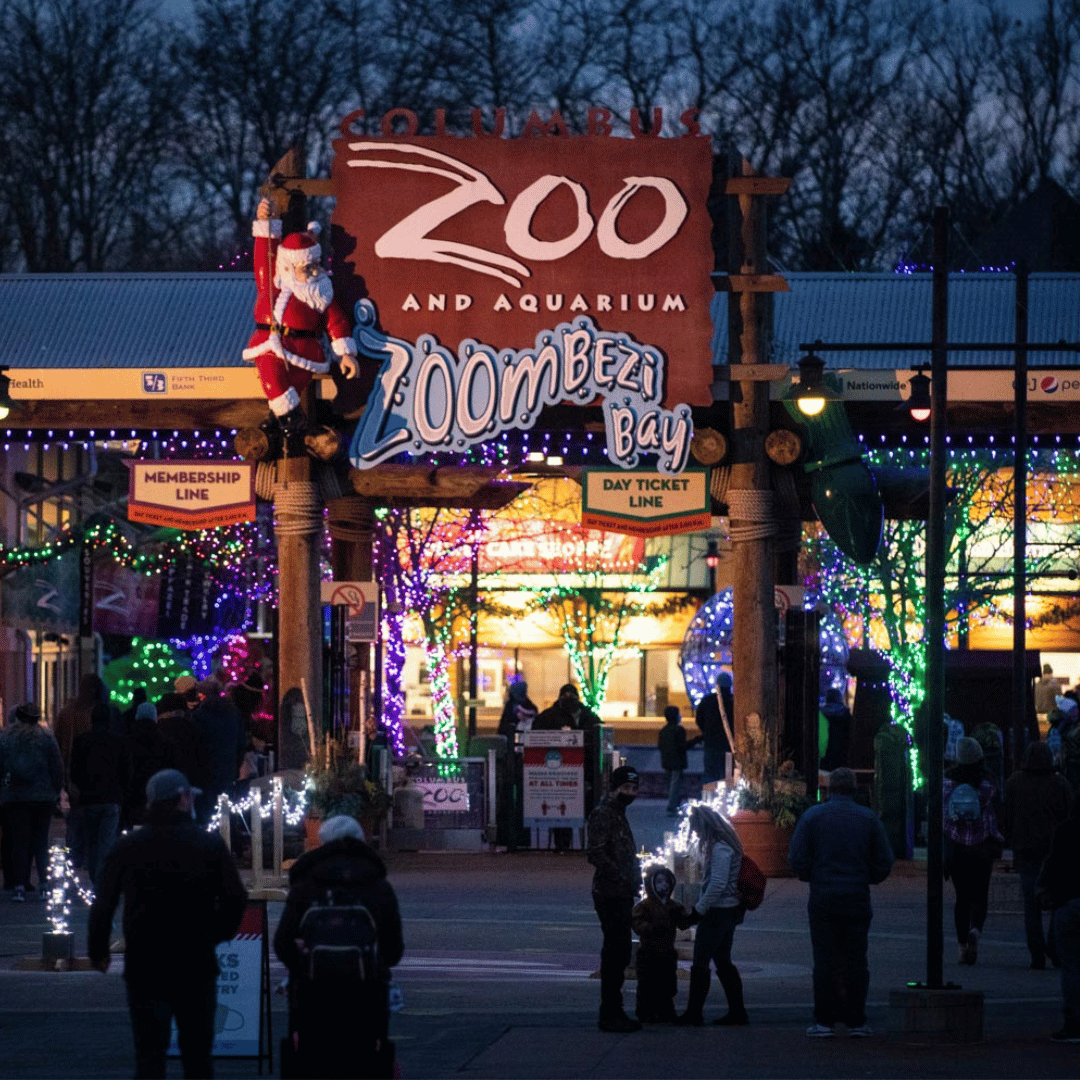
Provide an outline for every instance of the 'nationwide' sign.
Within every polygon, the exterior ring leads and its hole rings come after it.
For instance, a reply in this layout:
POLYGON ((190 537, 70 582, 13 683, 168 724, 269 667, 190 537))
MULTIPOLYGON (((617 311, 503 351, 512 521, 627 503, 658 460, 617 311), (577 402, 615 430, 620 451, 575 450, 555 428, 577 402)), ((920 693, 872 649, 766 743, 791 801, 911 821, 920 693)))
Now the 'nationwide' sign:
POLYGON ((254 466, 247 462, 195 460, 125 462, 129 469, 128 520, 184 530, 198 530, 255 520, 254 466))
POLYGON ((653 471, 635 471, 587 469, 582 471, 583 485, 582 525, 586 528, 607 530, 642 537, 669 535, 708 529, 712 523, 708 470, 689 469, 676 476, 663 475, 653 471))

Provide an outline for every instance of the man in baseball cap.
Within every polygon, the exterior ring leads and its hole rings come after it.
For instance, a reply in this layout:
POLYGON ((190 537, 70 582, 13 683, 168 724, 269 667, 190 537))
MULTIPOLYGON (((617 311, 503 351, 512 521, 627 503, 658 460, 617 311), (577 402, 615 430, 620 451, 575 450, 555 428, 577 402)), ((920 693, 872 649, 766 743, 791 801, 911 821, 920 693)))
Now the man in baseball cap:
POLYGON ((193 820, 194 797, 199 794, 182 771, 166 769, 154 773, 146 784, 147 823, 119 837, 106 858, 89 916, 88 951, 92 965, 101 972, 108 971, 110 930, 120 898, 124 898, 123 926, 126 943, 124 969, 138 1076, 165 1076, 171 1017, 176 1020, 184 1077, 212 1077, 212 1051, 219 970, 215 946, 236 936, 248 898, 232 858, 219 833, 208 831, 193 820))
POLYGON ((636 768, 623 764, 612 772, 608 792, 588 817, 587 859, 595 868, 592 889, 593 902, 600 921, 603 937, 600 966, 601 1000, 598 1026, 602 1031, 627 1032, 639 1030, 642 1024, 627 1015, 623 1008, 622 989, 624 974, 632 955, 632 909, 641 884, 634 837, 626 816, 626 808, 635 800, 640 778, 636 768))
POLYGON ((163 769, 152 775, 147 782, 146 791, 146 799, 148 807, 156 803, 169 801, 187 795, 193 800, 201 793, 201 789, 192 786, 185 775, 177 769, 163 769))

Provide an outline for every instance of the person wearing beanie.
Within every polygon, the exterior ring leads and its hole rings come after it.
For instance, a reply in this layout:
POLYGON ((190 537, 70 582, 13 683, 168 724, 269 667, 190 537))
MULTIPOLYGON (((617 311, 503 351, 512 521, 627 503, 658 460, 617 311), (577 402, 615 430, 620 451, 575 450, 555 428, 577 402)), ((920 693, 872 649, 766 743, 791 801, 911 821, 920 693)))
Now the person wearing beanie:
POLYGON ((1056 826, 1068 817, 1072 793, 1067 780, 1054 771, 1052 754, 1045 742, 1037 741, 1028 744, 1023 753, 1020 768, 1009 777, 1005 784, 1003 833, 1013 855, 1013 868, 1020 879, 1024 904, 1025 932, 1033 970, 1045 969, 1048 950, 1043 924, 1043 913, 1036 900, 1035 884, 1043 862, 1047 856, 1056 826))
POLYGON ((681 713, 678 706, 670 705, 665 708, 665 724, 658 734, 657 743, 660 752, 661 764, 667 775, 668 787, 668 799, 666 811, 669 816, 678 816, 678 807, 681 801, 683 777, 688 765, 688 748, 700 742, 700 736, 689 742, 681 721, 681 713))
POLYGON ((289 892, 273 940, 274 952, 289 971, 289 1053, 296 1052, 286 1075, 313 1077, 389 1077, 394 1073, 393 1047, 389 1037, 389 996, 390 969, 400 961, 404 950, 402 927, 397 898, 380 855, 365 842, 364 831, 354 818, 338 814, 324 821, 318 832, 320 846, 301 855, 289 870, 289 892), (320 913, 317 908, 312 919, 304 920, 315 904, 324 905, 346 913, 360 904, 371 916, 377 937, 377 970, 361 992, 351 991, 336 980, 328 986, 313 976, 310 951, 305 936, 320 913))
POLYGON ((236 936, 247 905, 247 893, 220 833, 203 828, 192 818, 197 790, 179 770, 167 769, 155 773, 146 783, 147 823, 119 837, 106 858, 88 920, 88 955, 93 967, 104 974, 110 968, 110 933, 117 906, 123 897, 124 971, 138 1077, 165 1077, 171 1022, 175 1018, 184 1077, 213 1077, 212 1057, 219 973, 215 946, 236 936))
POLYGON ((48 882, 48 841, 50 821, 64 784, 64 767, 57 740, 41 723, 41 711, 37 704, 30 702, 16 707, 15 722, 0 733, 0 805, 5 833, 10 831, 12 881, 5 880, 5 887, 12 890, 11 899, 23 902, 29 894, 31 864, 36 862, 38 895, 43 895, 48 882))
POLYGON ((592 898, 601 925, 600 990, 601 997, 598 1027, 605 1032, 629 1032, 639 1030, 642 1024, 627 1015, 624 1009, 622 991, 625 972, 632 955, 632 914, 635 900, 641 884, 634 837, 625 810, 636 798, 640 778, 633 766, 623 765, 612 772, 608 791, 589 816, 587 826, 587 859, 594 867, 592 898))
POLYGON ((977 961, 979 939, 982 933, 987 912, 990 880, 994 861, 1001 855, 1004 839, 999 830, 994 809, 996 789, 985 769, 983 748, 975 738, 966 735, 957 742, 957 765, 946 772, 943 789, 945 852, 945 877, 951 879, 955 890, 954 923, 958 945, 958 963, 972 965, 977 961))

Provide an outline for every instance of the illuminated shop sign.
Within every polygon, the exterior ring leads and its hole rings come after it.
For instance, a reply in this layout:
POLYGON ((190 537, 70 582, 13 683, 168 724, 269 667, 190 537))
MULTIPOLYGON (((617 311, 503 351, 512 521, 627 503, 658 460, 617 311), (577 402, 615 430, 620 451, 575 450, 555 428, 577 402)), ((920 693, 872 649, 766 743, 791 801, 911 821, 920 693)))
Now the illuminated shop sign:
POLYGON ((709 139, 691 127, 680 137, 617 137, 591 113, 591 135, 573 136, 560 121, 520 138, 393 135, 378 139, 354 134, 348 117, 335 144, 335 290, 346 305, 357 308, 359 348, 383 364, 350 455, 357 467, 368 467, 397 454, 463 449, 513 428, 530 428, 544 406, 563 402, 602 405, 612 464, 633 468, 642 453, 657 455, 660 471, 679 472, 686 462, 691 432, 690 406, 711 404, 711 222, 705 209, 712 169, 709 139))

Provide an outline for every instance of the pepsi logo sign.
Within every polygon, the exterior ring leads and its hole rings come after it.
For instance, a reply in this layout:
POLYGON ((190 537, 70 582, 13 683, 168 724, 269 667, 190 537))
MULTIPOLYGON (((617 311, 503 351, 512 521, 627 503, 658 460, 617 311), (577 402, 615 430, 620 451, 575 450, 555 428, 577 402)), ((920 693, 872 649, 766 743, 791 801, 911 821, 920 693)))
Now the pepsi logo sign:
POLYGON ((1045 393, 1055 393, 1058 389, 1058 380, 1052 375, 1046 375, 1041 378, 1039 382, 1039 389, 1045 393))

